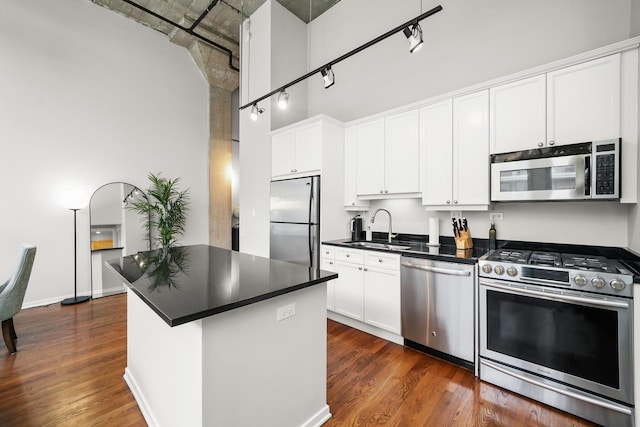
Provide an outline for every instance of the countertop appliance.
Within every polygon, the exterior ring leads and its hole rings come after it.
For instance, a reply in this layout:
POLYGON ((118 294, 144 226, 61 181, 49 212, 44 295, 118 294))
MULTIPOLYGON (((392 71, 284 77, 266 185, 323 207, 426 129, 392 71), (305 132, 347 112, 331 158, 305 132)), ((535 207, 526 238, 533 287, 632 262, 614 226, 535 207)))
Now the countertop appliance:
POLYGON ((559 200, 597 200, 620 199, 620 139, 600 141, 557 146, 509 153, 495 154, 491 156, 491 201, 536 201, 559 200))
POLYGON ((351 219, 350 224, 351 241, 360 241, 362 237, 363 227, 363 219, 360 215, 356 215, 351 219))
POLYGON ((480 378, 486 381, 603 425, 633 426, 633 273, 618 261, 596 256, 512 249, 499 250, 488 253, 479 259, 479 334, 480 378))
POLYGON ((270 258, 305 265, 315 268, 319 268, 320 240, 320 176, 307 177, 276 181, 271 181, 270 208, 270 258))
POLYGON ((473 370, 475 358, 474 308, 475 304, 475 265, 430 260, 403 256, 401 260, 401 330, 407 346, 420 349, 469 368, 473 370), (414 346, 415 342, 421 346, 414 346))

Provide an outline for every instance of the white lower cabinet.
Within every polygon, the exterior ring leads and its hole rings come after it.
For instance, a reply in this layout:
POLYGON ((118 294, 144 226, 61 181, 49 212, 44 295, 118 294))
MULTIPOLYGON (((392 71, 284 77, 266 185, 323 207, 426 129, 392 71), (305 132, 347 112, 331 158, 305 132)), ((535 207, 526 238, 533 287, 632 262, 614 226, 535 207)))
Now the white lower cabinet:
MULTIPOLYGON (((321 251, 321 269, 327 271, 336 272, 334 259, 334 255, 333 248, 328 246, 323 245, 321 251)), ((335 280, 331 280, 327 282, 327 309, 334 311, 335 291, 335 280)))
POLYGON ((335 270, 338 274, 333 291, 333 311, 340 314, 399 335, 401 331, 400 300, 400 255, 374 251, 367 251, 335 247, 335 270))

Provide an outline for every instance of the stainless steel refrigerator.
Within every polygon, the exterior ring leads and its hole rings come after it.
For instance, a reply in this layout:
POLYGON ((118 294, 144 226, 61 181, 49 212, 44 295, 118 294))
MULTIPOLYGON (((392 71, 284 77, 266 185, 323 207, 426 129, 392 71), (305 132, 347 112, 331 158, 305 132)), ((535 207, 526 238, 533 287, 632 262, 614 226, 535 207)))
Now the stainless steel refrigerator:
POLYGON ((320 176, 312 176, 271 182, 270 207, 270 258, 306 265, 315 268, 319 268, 320 240, 320 176))

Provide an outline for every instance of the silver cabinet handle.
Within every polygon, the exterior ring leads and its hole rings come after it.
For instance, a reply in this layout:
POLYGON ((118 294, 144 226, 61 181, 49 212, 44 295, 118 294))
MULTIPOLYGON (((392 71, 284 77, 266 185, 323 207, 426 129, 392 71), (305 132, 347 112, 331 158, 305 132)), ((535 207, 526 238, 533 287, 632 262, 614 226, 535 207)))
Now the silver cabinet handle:
POLYGON ((355 202, 352 202, 351 205, 354 206, 355 206, 355 202))
POLYGON ((385 190, 385 193, 388 193, 388 190, 385 190))
POLYGON ((380 192, 381 195, 383 192, 383 190, 378 191, 380 192))
POLYGON ((539 147, 543 147, 544 143, 542 142, 540 142, 536 145, 539 147))
POLYGON ((408 262, 401 262, 401 265, 405 267, 412 268, 434 273, 451 275, 460 276, 470 276, 472 271, 464 270, 458 270, 446 269, 442 268, 419 265, 408 262))
POLYGON ((378 259, 378 262, 381 263, 384 261, 382 259, 378 259))
POLYGON ((454 200, 454 204, 457 204, 459 202, 456 200, 454 200))
POLYGON ((362 267, 358 267, 359 270, 363 270, 363 268, 362 267))
POLYGON ((348 258, 350 257, 350 254, 347 254, 345 255, 347 259, 348 258))
POLYGON ((446 200, 446 204, 450 204, 451 203, 450 200, 446 200))
POLYGON ((364 268, 364 271, 368 271, 368 269, 366 268, 364 268))
POLYGON ((555 141, 551 140, 550 142, 549 140, 549 145, 552 146, 555 144, 555 141))

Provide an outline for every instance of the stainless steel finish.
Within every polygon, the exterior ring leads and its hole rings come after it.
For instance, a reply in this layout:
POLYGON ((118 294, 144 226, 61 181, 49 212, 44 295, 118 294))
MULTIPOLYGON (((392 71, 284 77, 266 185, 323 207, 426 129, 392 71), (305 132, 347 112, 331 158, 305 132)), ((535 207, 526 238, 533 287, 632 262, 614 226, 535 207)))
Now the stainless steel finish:
POLYGON ((383 208, 380 208, 373 212, 370 222, 371 223, 373 224, 376 216, 378 212, 383 211, 387 213, 389 218, 388 240, 389 245, 391 242, 393 237, 397 236, 393 234, 392 229, 392 218, 391 214, 388 210, 383 208))
POLYGON ((612 279, 610 282, 610 286, 615 290, 622 290, 624 289, 626 285, 624 281, 621 280, 616 278, 617 279, 612 279))
POLYGON ((549 405, 566 411, 599 424, 610 426, 630 427, 634 426, 634 412, 631 408, 609 400, 539 377, 481 358, 480 365, 480 375, 483 380, 534 399, 549 405))
POLYGON ((401 297, 402 335, 407 339, 434 349, 473 363, 475 358, 474 320, 475 314, 475 272, 476 266, 418 258, 402 257, 401 264, 401 297))
POLYGON ((589 199, 585 194, 585 155, 573 155, 575 156, 553 157, 491 164, 491 201, 519 201, 589 199), (553 189, 540 189, 536 190, 528 189, 531 179, 528 175, 528 171, 539 170, 549 170, 550 181, 555 185, 565 188, 553 189), (509 184, 509 191, 502 188, 509 184), (573 169, 573 173, 569 172, 569 168, 573 169))
POLYGON ((543 144, 538 142, 538 149, 492 155, 491 172, 491 201, 526 201, 612 199, 618 199, 620 194, 619 188, 620 174, 620 138, 586 143, 555 146, 555 141, 549 141, 546 148, 542 148, 543 144))
POLYGON ((495 282, 485 281, 480 281, 481 285, 488 288, 510 291, 510 292, 517 288, 517 293, 525 295, 534 296, 555 301, 572 302, 599 307, 608 307, 628 309, 630 304, 625 300, 613 301, 604 297, 599 298, 579 296, 574 296, 546 291, 540 291, 527 288, 522 286, 512 285, 502 285, 495 282))
POLYGON ((469 270, 460 270, 445 268, 432 267, 425 265, 420 265, 409 262, 404 261, 400 263, 402 266, 412 268, 419 269, 424 271, 442 274, 452 275, 459 276, 470 276, 473 272, 469 270))
POLYGON ((319 219, 320 205, 320 180, 318 176, 299 178, 271 182, 270 207, 270 254, 271 258, 292 262, 316 268, 320 266, 320 223, 319 219))
POLYGON ((544 143, 542 142, 538 142, 538 147, 543 147, 544 145, 544 143))
POLYGON ((591 284, 595 287, 599 289, 605 286, 606 281, 601 277, 591 278, 591 284))
POLYGON ((516 284, 509 282, 483 278, 481 277, 479 283, 480 358, 486 358, 547 377, 551 381, 558 381, 623 402, 633 403, 633 368, 632 364, 633 342, 632 329, 633 303, 631 299, 606 296, 588 295, 583 292, 568 290, 554 290, 547 287, 528 284, 516 284), (618 324, 618 364, 620 368, 619 388, 615 389, 605 385, 596 383, 589 380, 491 350, 487 345, 487 294, 488 290, 496 290, 503 293, 536 297, 568 304, 594 307, 602 309, 615 311, 618 324))
POLYGON ((374 242, 364 241, 359 241, 355 242, 348 243, 352 246, 374 249, 380 249, 395 250, 399 251, 406 250, 411 248, 411 246, 402 245, 388 244, 374 242))

